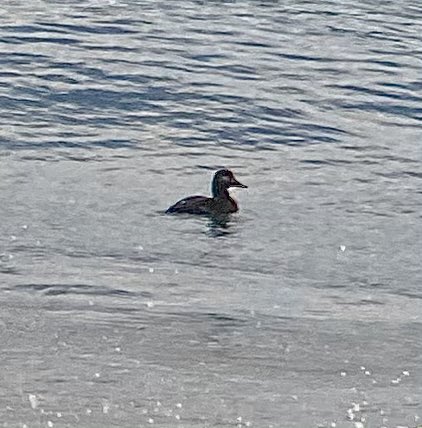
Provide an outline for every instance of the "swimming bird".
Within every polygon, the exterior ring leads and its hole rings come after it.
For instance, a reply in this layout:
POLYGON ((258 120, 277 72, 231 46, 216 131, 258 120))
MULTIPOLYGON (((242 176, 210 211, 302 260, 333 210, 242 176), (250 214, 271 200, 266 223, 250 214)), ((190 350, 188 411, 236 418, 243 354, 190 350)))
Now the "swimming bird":
POLYGON ((180 200, 168 208, 166 213, 182 213, 202 215, 216 215, 233 213, 238 211, 238 206, 236 202, 229 194, 228 189, 232 187, 247 188, 247 186, 239 182, 231 171, 227 169, 221 169, 215 173, 211 185, 212 197, 200 196, 190 196, 180 200))

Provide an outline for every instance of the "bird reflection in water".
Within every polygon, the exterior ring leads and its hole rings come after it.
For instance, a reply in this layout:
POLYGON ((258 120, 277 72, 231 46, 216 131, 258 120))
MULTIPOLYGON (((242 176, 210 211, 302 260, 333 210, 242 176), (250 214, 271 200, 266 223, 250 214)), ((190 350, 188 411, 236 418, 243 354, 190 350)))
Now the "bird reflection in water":
POLYGON ((207 234, 212 237, 220 237, 229 235, 233 233, 233 228, 230 226, 233 226, 233 222, 231 222, 232 218, 229 214, 221 214, 219 215, 209 216, 209 219, 206 225, 208 229, 207 234))

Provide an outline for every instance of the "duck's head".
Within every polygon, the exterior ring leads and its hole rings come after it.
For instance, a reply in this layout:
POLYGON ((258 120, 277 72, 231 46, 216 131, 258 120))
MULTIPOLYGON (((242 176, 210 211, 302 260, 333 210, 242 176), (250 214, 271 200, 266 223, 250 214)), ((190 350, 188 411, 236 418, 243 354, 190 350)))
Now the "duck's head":
POLYGON ((230 188, 233 187, 246 188, 249 187, 241 183, 236 179, 231 171, 227 169, 221 169, 215 173, 212 183, 212 193, 214 197, 220 196, 230 188))

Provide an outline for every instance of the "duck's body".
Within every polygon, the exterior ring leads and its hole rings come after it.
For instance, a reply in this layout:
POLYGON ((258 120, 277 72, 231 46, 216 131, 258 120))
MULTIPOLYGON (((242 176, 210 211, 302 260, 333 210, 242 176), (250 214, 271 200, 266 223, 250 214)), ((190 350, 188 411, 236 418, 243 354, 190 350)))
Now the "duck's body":
POLYGON ((201 215, 216 215, 233 213, 238 211, 238 206, 235 200, 229 196, 228 188, 235 187, 248 188, 246 186, 237 181, 232 172, 228 170, 220 170, 215 173, 212 183, 212 197, 198 196, 191 196, 180 200, 167 209, 166 213, 183 213, 201 215))

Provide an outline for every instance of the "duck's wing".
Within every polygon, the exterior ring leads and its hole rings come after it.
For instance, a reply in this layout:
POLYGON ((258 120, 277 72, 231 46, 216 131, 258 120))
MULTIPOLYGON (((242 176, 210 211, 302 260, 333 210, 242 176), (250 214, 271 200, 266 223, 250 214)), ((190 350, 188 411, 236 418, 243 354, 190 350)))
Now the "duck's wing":
POLYGON ((180 200, 173 205, 167 209, 166 213, 185 213, 202 215, 205 214, 209 214, 210 210, 210 204, 213 199, 208 197, 202 196, 191 196, 180 200))

